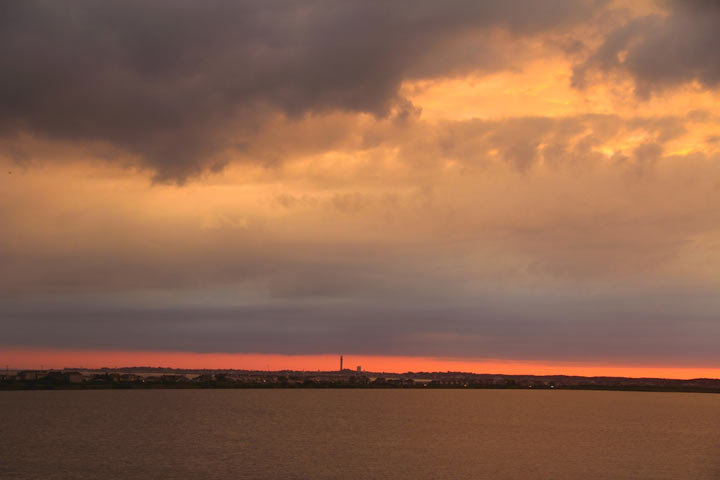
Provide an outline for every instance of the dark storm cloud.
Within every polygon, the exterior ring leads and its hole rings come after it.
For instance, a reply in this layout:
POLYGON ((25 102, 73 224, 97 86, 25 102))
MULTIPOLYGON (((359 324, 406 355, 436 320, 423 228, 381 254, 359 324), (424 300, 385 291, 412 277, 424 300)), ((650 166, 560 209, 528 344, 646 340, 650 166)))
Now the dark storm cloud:
POLYGON ((720 83, 720 37, 717 30, 720 23, 720 3, 714 0, 673 0, 665 3, 668 9, 667 15, 654 15, 633 20, 626 25, 610 33, 600 47, 582 64, 575 69, 573 81, 576 86, 584 86, 588 70, 612 71, 617 70, 629 72, 636 82, 636 91, 640 97, 647 97, 654 91, 688 82, 695 81, 708 88, 716 88, 720 83))
POLYGON ((102 142, 119 152, 132 154, 156 172, 156 179, 180 181, 203 170, 222 167, 227 150, 243 151, 267 109, 295 116, 311 112, 342 110, 385 115, 395 107, 401 117, 408 107, 397 91, 403 78, 435 76, 468 69, 497 69, 509 64, 500 46, 480 34, 499 28, 521 35, 538 33, 590 17, 604 1, 529 0, 497 1, 414 2, 230 1, 93 1, 63 2, 41 1, 4 2, 0 8, 0 129, 8 136, 22 132, 53 139, 102 142))

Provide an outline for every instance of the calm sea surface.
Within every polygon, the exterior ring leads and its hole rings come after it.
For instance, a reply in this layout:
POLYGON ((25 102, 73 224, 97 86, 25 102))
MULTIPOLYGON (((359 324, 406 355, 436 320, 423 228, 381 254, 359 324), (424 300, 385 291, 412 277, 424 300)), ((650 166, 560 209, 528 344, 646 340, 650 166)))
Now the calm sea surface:
POLYGON ((34 391, 0 392, 0 479, 12 479, 428 479, 713 479, 720 479, 720 395, 672 393, 490 390, 191 390, 107 391, 34 391))

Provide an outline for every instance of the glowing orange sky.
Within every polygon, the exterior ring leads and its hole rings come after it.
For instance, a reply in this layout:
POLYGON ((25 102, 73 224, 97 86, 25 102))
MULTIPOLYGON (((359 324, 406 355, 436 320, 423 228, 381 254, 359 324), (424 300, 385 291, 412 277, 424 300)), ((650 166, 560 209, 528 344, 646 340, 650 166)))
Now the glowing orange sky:
MULTIPOLYGON (((339 369, 339 355, 290 355, 245 353, 237 354, 142 351, 83 351, 20 349, 0 350, 0 360, 11 369, 69 368, 116 368, 126 366, 147 366, 189 369, 221 369, 321 371, 330 371, 339 369)), ((344 368, 355 370, 359 364, 365 371, 394 373, 415 372, 443 372, 447 371, 519 375, 562 375, 644 377, 681 379, 700 378, 720 378, 720 368, 705 368, 661 366, 632 366, 581 364, 565 362, 546 363, 515 361, 505 361, 493 359, 450 359, 426 357, 406 357, 351 355, 344 355, 344 368)))

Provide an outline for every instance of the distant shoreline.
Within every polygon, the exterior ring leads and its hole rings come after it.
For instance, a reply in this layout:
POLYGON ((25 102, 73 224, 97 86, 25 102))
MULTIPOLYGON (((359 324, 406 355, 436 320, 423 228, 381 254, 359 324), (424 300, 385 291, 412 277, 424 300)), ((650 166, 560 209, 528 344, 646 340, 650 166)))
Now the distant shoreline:
POLYGON ((349 370, 317 372, 295 371, 195 370, 182 370, 154 367, 127 367, 119 369, 109 369, 85 370, 81 369, 5 371, 0 373, 0 391, 21 390, 99 390, 198 389, 489 389, 512 390, 574 390, 720 393, 720 379, 691 379, 685 380, 654 378, 590 377, 555 375, 536 376, 528 375, 478 374, 459 372, 420 372, 392 373, 365 372, 349 370))
POLYGON ((138 391, 145 390, 231 390, 235 389, 254 390, 305 390, 310 389, 333 390, 478 390, 519 390, 605 391, 646 392, 665 393, 705 393, 716 394, 720 393, 720 389, 641 387, 609 387, 569 386, 554 388, 504 387, 499 386, 479 387, 471 387, 449 386, 438 387, 434 386, 425 388, 419 387, 387 386, 383 387, 371 386, 332 385, 322 386, 284 386, 280 385, 258 386, 245 385, 229 386, 203 386, 193 385, 171 386, 162 385, 142 386, 98 385, 29 386, 0 386, 0 392, 19 391, 84 391, 117 390, 121 391, 134 390, 138 391))

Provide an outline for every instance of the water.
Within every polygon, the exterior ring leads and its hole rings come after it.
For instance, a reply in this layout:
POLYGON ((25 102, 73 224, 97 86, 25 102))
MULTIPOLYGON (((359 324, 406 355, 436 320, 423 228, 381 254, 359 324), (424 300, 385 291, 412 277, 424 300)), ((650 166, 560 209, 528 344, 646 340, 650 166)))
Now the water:
POLYGON ((673 393, 492 390, 190 390, 106 391, 36 391, 0 392, 0 479, 391 479, 674 479, 720 479, 720 395, 673 393))

